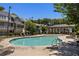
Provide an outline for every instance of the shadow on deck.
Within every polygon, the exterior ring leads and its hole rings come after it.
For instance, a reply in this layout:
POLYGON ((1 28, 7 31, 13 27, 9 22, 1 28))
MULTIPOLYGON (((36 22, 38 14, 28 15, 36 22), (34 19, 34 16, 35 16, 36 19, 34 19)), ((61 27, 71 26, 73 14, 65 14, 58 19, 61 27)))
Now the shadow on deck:
POLYGON ((49 56, 55 55, 60 56, 78 56, 79 54, 79 44, 78 46, 76 42, 68 42, 70 43, 61 42, 63 43, 58 46, 56 46, 46 47, 46 50, 47 48, 50 52, 49 56), (53 53, 53 51, 59 51, 57 53, 53 53))

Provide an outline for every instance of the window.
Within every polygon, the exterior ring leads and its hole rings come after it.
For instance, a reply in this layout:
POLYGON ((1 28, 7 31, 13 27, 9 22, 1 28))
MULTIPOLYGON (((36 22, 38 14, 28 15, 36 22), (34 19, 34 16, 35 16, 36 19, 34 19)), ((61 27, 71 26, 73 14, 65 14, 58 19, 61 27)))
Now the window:
POLYGON ((13 27, 15 25, 13 23, 9 23, 11 24, 9 25, 13 27))
POLYGON ((11 16, 11 21, 15 21, 14 20, 11 16))
POLYGON ((2 20, 2 16, 0 14, 0 20, 2 20))
POLYGON ((6 15, 6 18, 5 16, 7 22, 8 18, 6 15))
POLYGON ((6 16, 0 15, 0 20, 7 20, 9 18, 6 16))

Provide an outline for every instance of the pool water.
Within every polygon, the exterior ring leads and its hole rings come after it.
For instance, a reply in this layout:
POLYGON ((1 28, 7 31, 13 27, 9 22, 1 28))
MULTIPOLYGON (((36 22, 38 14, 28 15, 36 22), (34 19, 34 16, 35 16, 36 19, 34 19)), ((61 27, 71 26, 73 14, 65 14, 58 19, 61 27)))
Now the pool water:
POLYGON ((22 38, 13 39, 9 42, 13 45, 18 46, 42 46, 51 45, 55 45, 61 43, 61 40, 58 39, 57 36, 44 36, 40 37, 34 37, 22 38))

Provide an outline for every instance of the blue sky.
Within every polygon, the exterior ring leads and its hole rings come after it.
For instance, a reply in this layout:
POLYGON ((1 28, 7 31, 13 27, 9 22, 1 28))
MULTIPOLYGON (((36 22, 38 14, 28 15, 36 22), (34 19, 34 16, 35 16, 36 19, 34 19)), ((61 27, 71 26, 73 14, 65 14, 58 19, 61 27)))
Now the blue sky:
POLYGON ((56 12, 54 12, 54 5, 51 3, 0 3, 0 6, 3 6, 4 7, 6 11, 8 11, 8 7, 11 6, 12 7, 11 12, 11 13, 15 13, 22 18, 29 18, 34 17, 34 19, 43 18, 62 18, 62 15, 60 13, 56 12))

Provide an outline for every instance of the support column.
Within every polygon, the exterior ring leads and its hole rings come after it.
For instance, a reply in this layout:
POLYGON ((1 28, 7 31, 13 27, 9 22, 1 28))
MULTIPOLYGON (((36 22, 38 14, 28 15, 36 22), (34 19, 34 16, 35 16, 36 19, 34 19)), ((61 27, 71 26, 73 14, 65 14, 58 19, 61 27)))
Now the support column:
POLYGON ((72 28, 69 28, 69 33, 72 33, 72 28))
POLYGON ((59 29, 59 35, 60 33, 60 27, 59 29))

